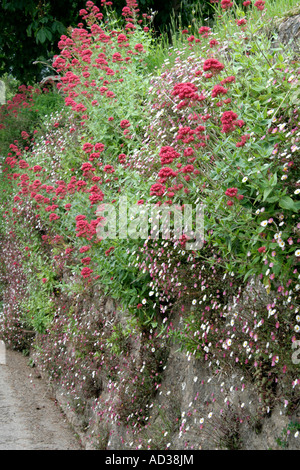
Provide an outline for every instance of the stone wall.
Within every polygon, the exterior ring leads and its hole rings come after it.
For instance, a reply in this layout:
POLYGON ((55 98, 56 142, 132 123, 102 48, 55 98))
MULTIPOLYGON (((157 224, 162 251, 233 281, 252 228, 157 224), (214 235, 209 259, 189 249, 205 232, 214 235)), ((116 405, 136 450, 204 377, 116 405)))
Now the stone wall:
POLYGON ((4 82, 0 80, 0 105, 2 105, 6 103, 5 85, 5 83, 4 82))

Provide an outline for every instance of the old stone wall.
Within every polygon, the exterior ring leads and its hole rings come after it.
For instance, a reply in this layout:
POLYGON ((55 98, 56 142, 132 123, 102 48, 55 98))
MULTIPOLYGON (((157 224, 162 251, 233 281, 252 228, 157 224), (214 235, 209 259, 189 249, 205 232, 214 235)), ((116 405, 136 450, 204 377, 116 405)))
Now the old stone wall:
POLYGON ((4 82, 0 80, 0 105, 2 105, 6 103, 6 97, 5 88, 5 84, 4 82))

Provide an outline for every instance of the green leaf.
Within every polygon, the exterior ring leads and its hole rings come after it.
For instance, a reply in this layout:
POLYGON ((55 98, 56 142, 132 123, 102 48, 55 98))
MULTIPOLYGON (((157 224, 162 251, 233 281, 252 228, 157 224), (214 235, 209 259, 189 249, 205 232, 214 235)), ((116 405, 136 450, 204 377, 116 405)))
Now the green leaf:
POLYGON ((244 282, 246 281, 248 277, 250 277, 255 271, 256 270, 252 269, 248 271, 247 272, 244 277, 243 282, 244 282))
POLYGON ((297 211, 294 201, 289 196, 285 196, 281 198, 279 202, 279 206, 283 208, 284 209, 290 210, 297 211))
POLYGON ((277 183, 277 173, 274 173, 270 179, 269 182, 271 186, 275 186, 277 183))
POLYGON ((295 211, 298 212, 300 209, 300 201, 296 201, 298 202, 294 202, 295 211))
POLYGON ((279 200, 279 197, 277 196, 273 196, 269 198, 268 199, 268 203, 273 203, 279 200))
POLYGON ((46 39, 46 37, 47 37, 45 32, 45 28, 42 27, 37 33, 36 36, 36 41, 37 43, 41 42, 39 43, 44 43, 46 39))
POLYGON ((268 197, 269 195, 273 190, 272 186, 271 188, 269 187, 270 188, 266 188, 264 191, 263 197, 263 201, 265 201, 268 197))

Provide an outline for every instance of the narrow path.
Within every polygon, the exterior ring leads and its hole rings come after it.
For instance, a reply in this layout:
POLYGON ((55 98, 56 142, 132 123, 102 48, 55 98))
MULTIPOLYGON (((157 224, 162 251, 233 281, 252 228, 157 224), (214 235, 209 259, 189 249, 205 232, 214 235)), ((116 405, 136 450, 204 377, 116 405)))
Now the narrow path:
POLYGON ((14 351, 6 351, 6 364, 0 364, 0 450, 81 450, 80 443, 57 404, 52 398, 46 383, 29 367, 27 358, 14 351))

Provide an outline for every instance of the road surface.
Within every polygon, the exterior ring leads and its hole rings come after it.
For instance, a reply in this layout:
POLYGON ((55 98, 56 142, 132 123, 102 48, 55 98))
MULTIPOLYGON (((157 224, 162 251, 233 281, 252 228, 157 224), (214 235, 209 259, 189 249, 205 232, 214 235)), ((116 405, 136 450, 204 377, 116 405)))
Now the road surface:
POLYGON ((27 358, 14 351, 6 351, 6 364, 0 363, 0 450, 81 450, 80 443, 55 400, 51 396, 50 389, 45 381, 29 367, 27 358))

